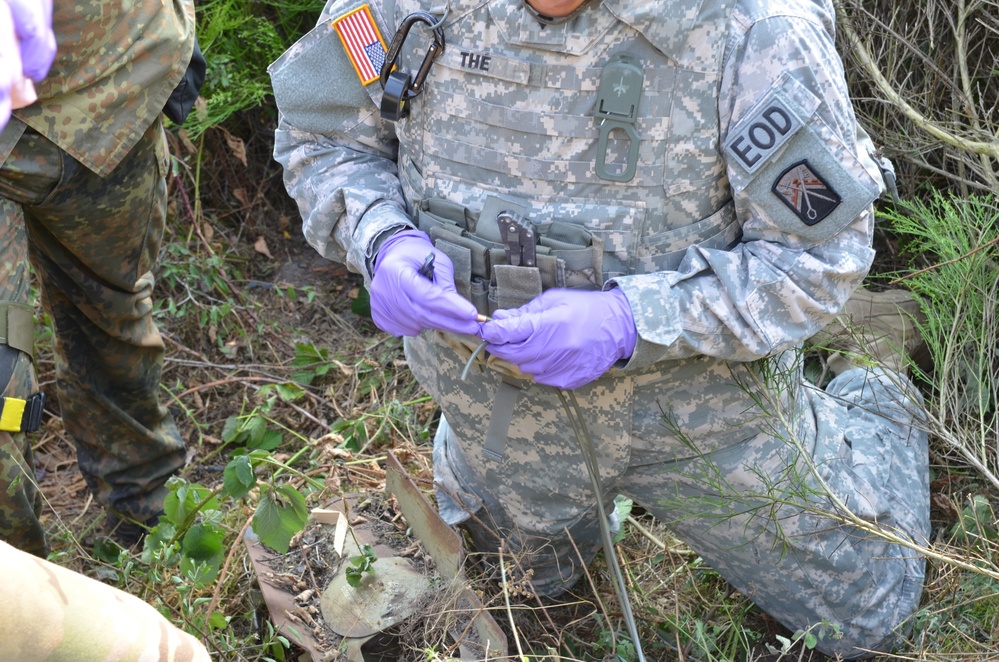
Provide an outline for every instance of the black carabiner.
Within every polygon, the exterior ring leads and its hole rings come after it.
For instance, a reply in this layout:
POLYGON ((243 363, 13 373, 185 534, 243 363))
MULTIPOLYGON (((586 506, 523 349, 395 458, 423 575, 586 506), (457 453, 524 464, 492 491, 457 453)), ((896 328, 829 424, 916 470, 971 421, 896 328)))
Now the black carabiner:
POLYGON ((439 21, 430 13, 418 10, 405 18, 393 38, 387 51, 385 61, 380 72, 380 82, 383 89, 383 97, 380 110, 383 118, 392 121, 396 121, 407 116, 409 112, 408 102, 422 92, 423 85, 434 61, 446 47, 442 25, 443 21, 439 21), (431 29, 433 37, 421 64, 414 78, 409 72, 394 70, 402 47, 412 27, 418 23, 423 23, 431 29))

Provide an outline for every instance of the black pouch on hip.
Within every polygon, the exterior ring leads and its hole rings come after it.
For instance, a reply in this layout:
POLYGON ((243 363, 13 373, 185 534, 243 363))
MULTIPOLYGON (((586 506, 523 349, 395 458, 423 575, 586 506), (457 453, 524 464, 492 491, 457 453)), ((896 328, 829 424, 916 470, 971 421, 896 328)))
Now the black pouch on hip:
POLYGON ((191 60, 185 73, 167 101, 163 111, 166 116, 178 126, 183 124, 199 95, 206 73, 206 60, 195 38, 191 60))

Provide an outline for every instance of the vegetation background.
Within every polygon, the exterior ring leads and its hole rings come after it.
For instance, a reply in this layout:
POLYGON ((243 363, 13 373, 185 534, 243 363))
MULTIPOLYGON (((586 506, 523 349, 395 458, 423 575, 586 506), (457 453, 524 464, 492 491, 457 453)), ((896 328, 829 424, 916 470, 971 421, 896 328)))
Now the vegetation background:
MULTIPOLYGON (((39 480, 47 497, 45 518, 57 562, 135 592, 204 641, 218 660, 296 660, 304 651, 272 627, 241 537, 250 525, 273 548, 294 559, 310 509, 332 502, 341 493, 379 493, 384 490, 385 453, 392 449, 423 490, 431 486, 429 442, 438 414, 407 372, 399 341, 376 330, 366 315, 365 294, 357 277, 322 259, 302 240, 298 212, 285 193, 279 166, 270 158, 276 115, 265 67, 314 24, 324 3, 319 0, 202 0, 198 5, 199 39, 208 61, 208 75, 196 113, 186 126, 170 128, 174 169, 170 225, 159 272, 157 316, 169 347, 163 398, 175 410, 189 445, 189 466, 174 484, 166 516, 142 550, 121 550, 102 537, 103 513, 90 501, 53 402, 36 442, 39 480)), ((997 412, 999 357, 997 162, 999 158, 999 4, 994 0, 836 0, 838 36, 860 120, 896 168, 899 204, 882 204, 872 287, 906 287, 924 296, 930 361, 915 369, 929 412, 934 526, 927 591, 908 637, 892 660, 995 660, 999 628, 997 412)), ((622 502, 625 525, 618 547, 648 660, 821 659, 811 650, 817 637, 836 635, 832 624, 804 634, 784 631, 732 589, 656 521, 622 502)), ((598 562, 568 603, 543 606, 486 577, 476 587, 524 656, 531 659, 635 660, 605 567, 598 562)), ((404 640, 405 659, 442 660, 456 653, 442 631, 428 628, 404 640)), ((44 324, 38 326, 39 368, 45 389, 52 395, 51 337, 44 324)), ((337 84, 317 72, 316 85, 337 84)))

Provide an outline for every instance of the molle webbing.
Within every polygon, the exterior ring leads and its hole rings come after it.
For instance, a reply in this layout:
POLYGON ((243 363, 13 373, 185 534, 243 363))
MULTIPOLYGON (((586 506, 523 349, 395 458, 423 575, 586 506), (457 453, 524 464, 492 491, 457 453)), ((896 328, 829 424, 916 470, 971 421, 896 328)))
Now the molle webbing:
MULTIPOLYGON (((19 352, 26 354, 29 358, 33 358, 33 325, 34 321, 33 308, 29 305, 6 301, 0 301, 0 390, 5 389, 12 378, 19 356, 19 352)), ((38 392, 26 399, 10 396, 0 398, 0 431, 11 432, 31 432, 39 429, 44 402, 44 393, 38 392)))
POLYGON ((429 235, 435 246, 449 257, 454 265, 455 283, 458 293, 473 303, 481 314, 490 315, 497 309, 520 307, 549 288, 564 288, 596 290, 602 286, 602 242, 582 226, 558 221, 538 224, 530 223, 538 242, 532 247, 536 255, 534 266, 515 266, 511 264, 510 249, 500 241, 496 223, 497 215, 508 208, 519 213, 526 210, 523 206, 489 198, 480 214, 440 199, 424 200, 417 209, 417 221, 420 229, 429 235))
POLYGON ((29 305, 0 300, 0 344, 4 344, 27 354, 33 358, 33 329, 34 319, 33 308, 29 305))

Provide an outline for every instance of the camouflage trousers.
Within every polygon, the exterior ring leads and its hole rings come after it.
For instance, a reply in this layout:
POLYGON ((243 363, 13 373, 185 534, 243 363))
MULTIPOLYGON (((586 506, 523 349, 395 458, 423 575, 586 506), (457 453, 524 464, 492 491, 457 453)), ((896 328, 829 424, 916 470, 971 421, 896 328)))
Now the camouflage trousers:
MULTIPOLYGON (((753 364, 730 364, 706 358, 677 363, 677 379, 655 373, 599 380, 575 392, 599 462, 606 511, 613 512, 613 496, 625 494, 658 518, 736 588, 793 631, 821 625, 824 620, 841 627, 841 640, 822 639, 821 652, 849 657, 864 656, 860 649, 890 648, 898 628, 916 611, 921 597, 925 560, 901 542, 927 543, 929 532, 928 450, 920 397, 908 380, 893 373, 855 369, 836 377, 823 392, 802 382, 795 360, 764 377, 777 397, 752 390, 758 383, 746 378, 753 364), (737 441, 718 445, 705 440, 730 437, 737 441), (717 377, 698 377, 696 371, 715 372, 717 377), (749 403, 738 404, 739 392, 746 393, 749 403)), ((506 550, 521 557, 539 594, 556 595, 570 588, 601 546, 595 498, 568 416, 553 390, 524 382, 514 384, 513 417, 501 446, 493 437, 497 408, 510 405, 491 371, 475 371, 464 384, 440 377, 460 362, 422 337, 407 344, 407 356, 415 373, 441 403, 445 415, 435 437, 434 466, 439 510, 447 523, 463 525, 479 552, 495 552, 502 540, 506 550), (427 360, 436 359, 436 375, 427 360)))
MULTIPOLYGON (((66 432, 76 441, 78 465, 97 501, 121 517, 143 521, 162 508, 166 479, 183 466, 185 450, 174 421, 159 399, 164 346, 152 316, 153 274, 165 225, 168 160, 162 121, 155 122, 121 164, 106 179, 97 176, 59 148, 13 118, 0 136, 0 145, 15 143, 0 172, 0 301, 31 304, 29 259, 40 285, 41 302, 50 319, 53 332, 58 402, 66 432)), ((23 433, 0 432, 0 537, 24 550, 41 555, 47 546, 38 520, 39 506, 31 448, 23 433)), ((21 355, 2 393, 25 398, 38 389, 29 358, 21 355)), ((1 352, 17 351, 3 345, 1 352)))

